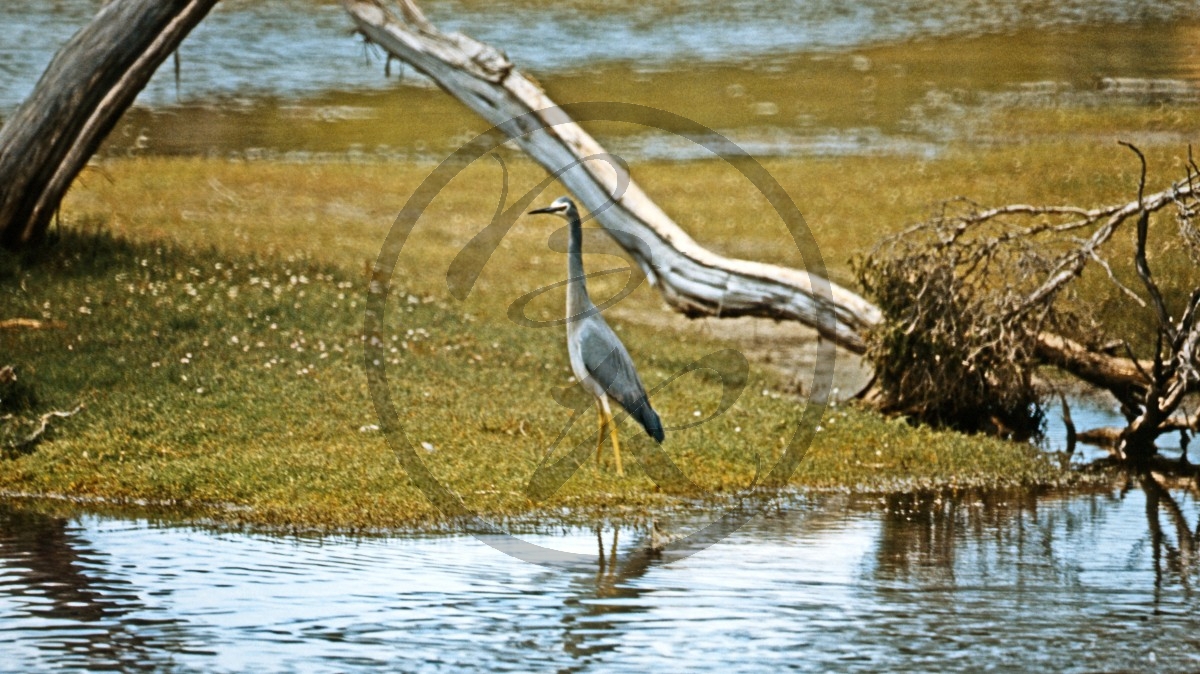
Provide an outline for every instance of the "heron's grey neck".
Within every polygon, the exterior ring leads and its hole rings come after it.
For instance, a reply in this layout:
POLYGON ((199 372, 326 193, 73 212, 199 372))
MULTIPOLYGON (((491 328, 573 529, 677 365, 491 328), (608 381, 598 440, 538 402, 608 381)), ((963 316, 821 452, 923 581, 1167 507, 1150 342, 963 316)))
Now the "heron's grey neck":
POLYGON ((569 231, 568 258, 568 313, 572 316, 591 307, 592 304, 586 288, 585 277, 582 260, 582 237, 581 224, 577 212, 573 209, 568 213, 569 231))

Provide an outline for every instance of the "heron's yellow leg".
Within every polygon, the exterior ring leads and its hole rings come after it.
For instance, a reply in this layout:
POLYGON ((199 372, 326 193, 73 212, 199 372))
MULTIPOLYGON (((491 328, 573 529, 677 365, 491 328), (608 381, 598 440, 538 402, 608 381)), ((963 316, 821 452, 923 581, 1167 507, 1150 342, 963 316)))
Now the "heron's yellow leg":
POLYGON ((614 452, 616 471, 618 476, 623 476, 622 464, 621 459, 617 425, 613 420, 610 411, 608 417, 608 424, 614 452))
POLYGON ((601 462, 601 453, 605 435, 606 416, 604 407, 597 398, 596 404, 598 415, 598 439, 596 451, 597 462, 598 466, 601 462))

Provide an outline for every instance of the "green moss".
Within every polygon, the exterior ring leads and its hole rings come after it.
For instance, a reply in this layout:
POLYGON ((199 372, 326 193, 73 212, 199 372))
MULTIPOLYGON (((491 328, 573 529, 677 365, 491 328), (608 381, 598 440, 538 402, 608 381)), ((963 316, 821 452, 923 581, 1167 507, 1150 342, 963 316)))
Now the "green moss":
MULTIPOLYGON (((0 352, 39 375, 42 409, 88 405, 84 414, 58 423, 55 436, 35 451, 0 461, 0 491, 167 504, 216 520, 281 526, 351 529, 435 526, 446 519, 410 481, 383 436, 367 389, 361 335, 365 295, 361 276, 304 256, 250 255, 155 241, 138 243, 108 235, 68 233, 34 259, 24 260, 0 289, 2 315, 63 321, 65 329, 0 333, 0 352)), ((572 413, 555 401, 552 389, 570 384, 560 329, 533 330, 477 315, 441 297, 414 294, 402 285, 394 289, 386 334, 388 384, 403 428, 430 472, 459 495, 469 509, 497 519, 565 509, 587 516, 627 516, 702 498, 724 498, 743 489, 778 460, 803 411, 804 402, 780 393, 774 376, 756 367, 735 405, 709 423, 669 433, 664 451, 689 480, 657 486, 634 456, 654 462, 647 439, 626 424, 623 434, 627 476, 620 478, 593 458, 594 417, 589 407, 565 435, 557 453, 582 445, 586 459, 576 473, 545 500, 529 498, 526 483, 572 413)), ((917 429, 861 410, 831 409, 791 482, 794 487, 890 489, 903 485, 1020 484, 1061 480, 1064 475, 1032 447, 917 429)), ((650 387, 725 343, 616 321, 650 387)), ((663 389, 654 402, 670 427, 716 410, 721 382, 709 374, 690 374, 663 389)))

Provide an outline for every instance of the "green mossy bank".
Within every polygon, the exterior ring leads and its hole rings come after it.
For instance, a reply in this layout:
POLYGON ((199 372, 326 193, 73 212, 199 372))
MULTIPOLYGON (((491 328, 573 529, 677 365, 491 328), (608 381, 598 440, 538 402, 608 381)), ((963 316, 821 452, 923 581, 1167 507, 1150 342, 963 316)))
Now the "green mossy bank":
MULTIPOLYGON (((0 317, 56 321, 60 328, 0 330, 0 365, 13 364, 33 406, 10 412, 24 417, 85 403, 82 414, 55 422, 46 440, 27 452, 7 452, 0 464, 0 493, 61 496, 113 503, 151 503, 186 508, 189 515, 222 522, 323 530, 408 530, 453 525, 409 479, 382 434, 367 386, 362 336, 366 296, 363 270, 299 254, 247 252, 68 230, 35 255, 6 257, 0 274, 0 317)), ((570 384, 561 329, 533 329, 408 286, 402 277, 392 291, 384 335, 388 384, 402 424, 431 474, 461 497, 466 507, 489 518, 508 519, 551 513, 557 518, 628 518, 705 499, 729 499, 777 462, 805 410, 804 399, 788 392, 774 374, 755 365, 736 403, 706 423, 670 432, 663 450, 688 479, 659 486, 638 462, 627 459, 627 476, 619 478, 590 454, 595 421, 590 408, 563 435, 556 452, 588 444, 588 460, 553 496, 537 501, 526 495, 529 477, 569 422, 573 411, 555 401, 555 390, 570 384)), ((1071 480, 1054 462, 1030 446, 916 428, 854 408, 829 408, 788 487, 887 490, 933 487, 1049 484, 1071 480)), ((736 344, 616 321, 650 388, 707 354, 736 344)), ((722 381, 711 370, 697 370, 668 384, 654 399, 668 426, 683 426, 709 415, 720 407, 722 381)), ((625 424, 626 454, 648 457, 646 440, 625 424)))

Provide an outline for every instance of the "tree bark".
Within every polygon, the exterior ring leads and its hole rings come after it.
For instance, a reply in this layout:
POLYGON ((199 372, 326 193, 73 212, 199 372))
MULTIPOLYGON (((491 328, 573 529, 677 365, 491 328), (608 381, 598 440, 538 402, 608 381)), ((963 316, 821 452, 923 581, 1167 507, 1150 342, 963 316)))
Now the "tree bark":
POLYGON ((33 91, 0 130, 0 245, 14 250, 41 239, 69 186, 161 63, 176 49, 187 34, 204 18, 218 0, 112 0, 58 51, 33 91))
POLYGON ((1135 361, 1089 350, 1083 345, 1059 335, 1043 332, 1038 335, 1036 356, 1043 362, 1071 374, 1088 383, 1111 392, 1122 403, 1139 399, 1145 395, 1149 387, 1149 382, 1144 375, 1153 369, 1153 364, 1147 360, 1135 361))
MULTIPOLYGON (((395 16, 376 0, 344 0, 344 5, 365 38, 426 75, 490 123, 503 129, 525 152, 560 180, 624 249, 630 253, 670 305, 688 316, 756 316, 799 321, 851 352, 861 353, 866 349, 861 335, 881 318, 876 307, 858 295, 814 273, 764 263, 723 257, 698 245, 638 187, 618 165, 585 159, 609 154, 565 112, 572 106, 558 107, 535 82, 517 71, 502 52, 461 34, 445 34, 437 30, 409 0, 400 2, 403 18, 395 16)), ((780 188, 778 198, 787 198, 780 188)))

